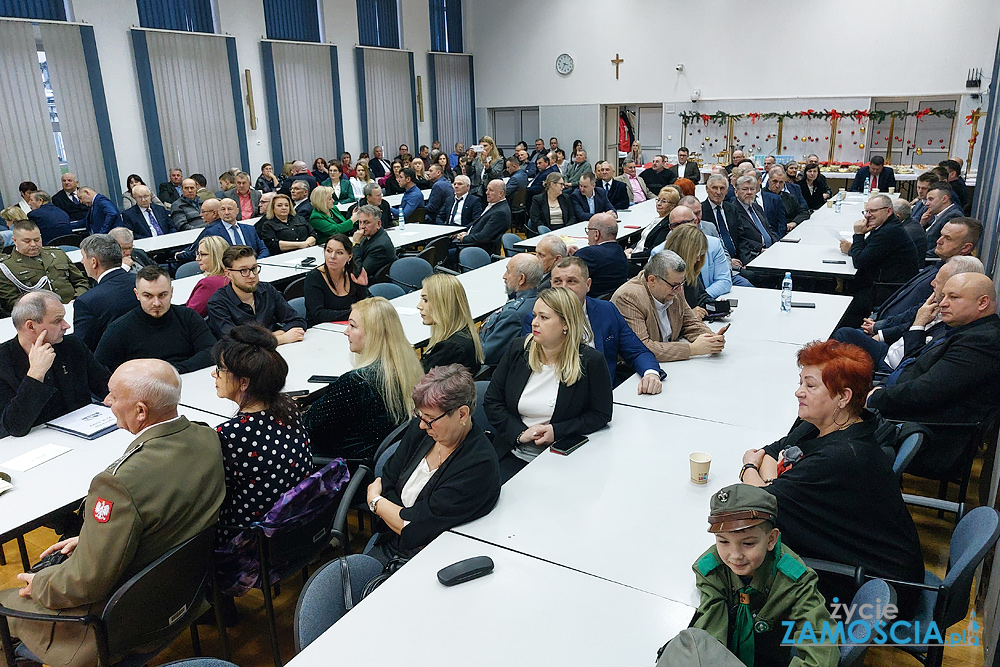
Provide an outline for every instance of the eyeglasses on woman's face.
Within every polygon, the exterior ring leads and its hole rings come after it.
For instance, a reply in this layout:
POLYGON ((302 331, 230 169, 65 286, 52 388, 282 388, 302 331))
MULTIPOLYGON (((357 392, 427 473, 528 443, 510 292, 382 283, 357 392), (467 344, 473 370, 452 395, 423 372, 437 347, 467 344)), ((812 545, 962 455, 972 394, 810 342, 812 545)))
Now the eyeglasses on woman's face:
POLYGON ((417 418, 428 428, 432 427, 434 423, 445 417, 449 413, 443 413, 435 418, 429 419, 425 417, 421 411, 415 409, 413 412, 413 416, 417 418))

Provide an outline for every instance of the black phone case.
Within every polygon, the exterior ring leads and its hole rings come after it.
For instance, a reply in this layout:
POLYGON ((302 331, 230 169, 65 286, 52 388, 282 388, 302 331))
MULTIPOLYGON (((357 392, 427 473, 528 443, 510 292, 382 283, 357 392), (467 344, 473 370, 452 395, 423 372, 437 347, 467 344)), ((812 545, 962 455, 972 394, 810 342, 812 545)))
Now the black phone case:
POLYGON ((328 384, 333 382, 339 378, 339 376, 321 375, 314 375, 306 380, 310 383, 323 383, 328 384))
POLYGON ((494 562, 488 556, 479 556, 466 559, 445 567, 438 571, 437 576, 439 582, 445 586, 452 586, 479 578, 491 573, 494 569, 494 562))

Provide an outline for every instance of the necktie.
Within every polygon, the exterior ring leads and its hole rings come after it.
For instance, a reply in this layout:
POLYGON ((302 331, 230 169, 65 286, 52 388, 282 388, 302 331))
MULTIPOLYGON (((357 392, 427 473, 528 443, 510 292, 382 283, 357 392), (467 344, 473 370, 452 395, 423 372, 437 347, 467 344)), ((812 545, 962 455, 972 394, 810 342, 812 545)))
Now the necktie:
POLYGON ((151 209, 146 209, 147 216, 149 221, 153 236, 158 236, 163 234, 162 230, 156 221, 151 209))
POLYGON ((874 190, 878 188, 878 176, 873 174, 871 177, 871 189, 874 190))
POLYGON ((747 208, 752 220, 762 237, 763 245, 766 248, 772 244, 772 240, 766 229, 759 218, 753 205, 747 206, 747 208))
POLYGON ((464 196, 457 199, 456 200, 451 213, 450 220, 453 224, 459 224, 455 222, 455 217, 458 211, 460 205, 464 198, 464 196))
POLYGON ((238 224, 232 226, 231 232, 233 239, 234 245, 246 245, 240 229, 238 224))
POLYGON ((715 216, 718 228, 727 249, 730 253, 730 256, 738 258, 738 254, 730 234, 728 230, 726 220, 720 205, 715 205, 715 216))
POLYGON ((81 202, 80 201, 76 193, 75 192, 72 196, 72 200, 75 204, 79 204, 81 202))
POLYGON ((588 198, 589 211, 591 215, 595 214, 595 199, 592 194, 592 196, 588 198))
POLYGON ((610 194, 611 185, 611 181, 606 181, 605 184, 606 191, 610 194))

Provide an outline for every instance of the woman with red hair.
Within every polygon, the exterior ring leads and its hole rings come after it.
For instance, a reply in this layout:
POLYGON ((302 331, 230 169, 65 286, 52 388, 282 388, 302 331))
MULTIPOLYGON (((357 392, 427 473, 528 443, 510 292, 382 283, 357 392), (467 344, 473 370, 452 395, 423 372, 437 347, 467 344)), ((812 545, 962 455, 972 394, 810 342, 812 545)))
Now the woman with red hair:
MULTIPOLYGON (((798 419, 787 436, 762 449, 746 451, 741 476, 742 482, 764 488, 778 498, 778 526, 786 543, 801 556, 864 567, 866 574, 888 579, 923 582, 924 567, 917 532, 892 471, 892 459, 880 445, 894 443, 895 429, 864 407, 874 371, 871 358, 859 347, 832 340, 810 343, 799 351, 800 381, 795 395, 798 400, 798 419)), ((829 598, 836 596, 842 601, 852 600, 855 589, 850 579, 820 572, 820 589, 829 598)), ((899 588, 899 606, 905 619, 916 600, 916 589, 899 588)))
POLYGON ((694 182, 686 178, 679 178, 672 184, 681 190, 682 196, 695 196, 696 186, 694 182))

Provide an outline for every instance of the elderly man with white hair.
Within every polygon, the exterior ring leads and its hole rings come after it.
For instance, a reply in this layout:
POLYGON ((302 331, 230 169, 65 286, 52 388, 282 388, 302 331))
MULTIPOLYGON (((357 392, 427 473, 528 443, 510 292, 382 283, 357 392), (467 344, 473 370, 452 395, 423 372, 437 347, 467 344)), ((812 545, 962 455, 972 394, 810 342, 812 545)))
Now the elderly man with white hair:
POLYGON ((498 364, 514 339, 522 334, 522 320, 531 313, 538 294, 538 286, 543 274, 542 262, 535 256, 527 253, 519 253, 509 259, 502 278, 509 300, 484 322, 479 332, 486 364, 493 366, 498 364))
POLYGON ((144 185, 137 185, 132 189, 132 194, 136 201, 135 205, 125 210, 122 214, 122 225, 132 231, 134 238, 144 238, 171 233, 177 231, 170 219, 170 214, 164 207, 153 203, 153 197, 149 188, 144 185))
POLYGON ((65 319, 66 311, 58 296, 50 291, 29 292, 19 299, 13 309, 12 318, 16 331, 16 336, 0 345, 0 435, 24 436, 34 426, 59 417, 90 403, 92 395, 103 396, 107 390, 109 374, 96 360, 84 343, 75 336, 64 337, 71 325, 65 319))
POLYGON ((96 642, 91 626, 73 623, 60 624, 16 618, 16 612, 52 615, 84 615, 101 611, 118 586, 173 548, 215 525, 226 490, 220 442, 215 429, 190 422, 177 411, 181 386, 180 376, 168 363, 159 360, 141 359, 122 364, 110 379, 106 401, 120 426, 136 436, 121 456, 93 479, 83 506, 83 525, 79 536, 58 542, 42 552, 43 557, 58 552, 69 557, 64 562, 17 576, 27 586, 0 592, 0 603, 12 610, 11 632, 22 640, 17 653, 23 658, 58 667, 82 667, 97 664, 96 642))
POLYGON ((561 237, 555 234, 549 234, 542 237, 536 246, 535 252, 536 256, 541 262, 543 270, 543 274, 538 287, 539 291, 551 287, 551 271, 555 264, 561 259, 569 255, 568 249, 561 237))

